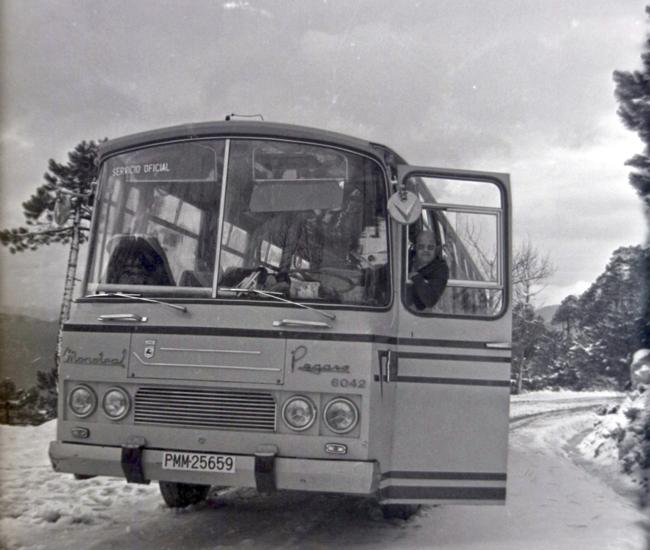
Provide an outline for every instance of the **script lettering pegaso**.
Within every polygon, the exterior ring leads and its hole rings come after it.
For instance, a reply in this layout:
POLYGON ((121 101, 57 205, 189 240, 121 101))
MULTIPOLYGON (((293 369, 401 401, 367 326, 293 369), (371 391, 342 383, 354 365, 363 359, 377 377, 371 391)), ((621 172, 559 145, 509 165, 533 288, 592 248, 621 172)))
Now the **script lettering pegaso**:
POLYGON ((99 352, 97 355, 89 356, 80 355, 77 351, 67 347, 63 353, 63 363, 70 364, 101 365, 107 365, 125 367, 125 363, 127 355, 127 350, 123 349, 120 357, 115 357, 105 356, 103 352, 99 352))
POLYGON ((350 372, 350 366, 346 364, 345 365, 341 365, 330 363, 312 363, 305 360, 308 354, 308 347, 301 345, 291 352, 291 371, 295 372, 296 369, 313 374, 319 375, 322 373, 334 373, 338 374, 350 372))

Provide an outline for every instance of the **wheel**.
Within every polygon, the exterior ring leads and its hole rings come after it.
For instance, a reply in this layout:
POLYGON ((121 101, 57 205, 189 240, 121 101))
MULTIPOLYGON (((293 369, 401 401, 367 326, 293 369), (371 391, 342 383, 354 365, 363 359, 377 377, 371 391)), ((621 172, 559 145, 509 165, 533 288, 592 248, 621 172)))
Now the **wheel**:
POLYGON ((399 504, 382 504, 381 507, 382 513, 385 519, 392 519, 394 518, 406 520, 408 519, 418 511, 420 507, 419 505, 399 504))
POLYGON ((182 483, 159 481, 159 488, 164 501, 170 508, 182 508, 205 500, 210 489, 210 485, 199 485, 182 483))

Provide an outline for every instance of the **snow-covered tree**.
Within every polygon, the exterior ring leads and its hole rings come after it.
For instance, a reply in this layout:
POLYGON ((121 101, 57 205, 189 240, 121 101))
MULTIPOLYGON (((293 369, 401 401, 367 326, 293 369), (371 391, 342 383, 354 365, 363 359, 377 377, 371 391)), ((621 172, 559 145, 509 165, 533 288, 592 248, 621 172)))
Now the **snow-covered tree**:
POLYGON ((512 379, 513 391, 520 393, 527 384, 535 357, 539 351, 542 339, 546 336, 547 330, 541 317, 536 314, 532 301, 534 297, 543 287, 543 283, 555 270, 548 256, 542 253, 532 244, 530 240, 526 240, 517 247, 514 253, 512 272, 514 305, 513 312, 513 334, 512 379))
POLYGON ((519 302, 514 304, 513 313, 513 339, 512 362, 513 388, 515 393, 520 393, 524 388, 524 382, 530 377, 533 360, 540 349, 541 341, 546 335, 547 330, 543 320, 536 312, 532 305, 524 302, 519 302))
POLYGON ((643 319, 644 281, 645 266, 650 256, 648 249, 640 246, 618 248, 613 254, 605 270, 579 298, 569 296, 561 304, 552 321, 563 325, 562 340, 564 347, 561 361, 571 366, 575 373, 574 388, 581 389, 607 385, 625 386, 629 380, 629 366, 632 355, 642 344, 647 329, 643 319))
POLYGON ((553 316, 552 325, 561 325, 564 336, 568 338, 572 335, 580 314, 578 299, 575 295, 569 295, 563 300, 553 316))

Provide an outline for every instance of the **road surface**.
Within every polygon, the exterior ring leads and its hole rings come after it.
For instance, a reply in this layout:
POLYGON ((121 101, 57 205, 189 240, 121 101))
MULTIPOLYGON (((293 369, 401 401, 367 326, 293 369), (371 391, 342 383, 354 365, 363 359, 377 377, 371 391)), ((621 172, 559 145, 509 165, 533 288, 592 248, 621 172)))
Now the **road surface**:
POLYGON ((508 500, 505 506, 456 506, 424 508, 410 520, 384 520, 378 508, 366 500, 354 497, 282 492, 264 497, 249 489, 214 491, 207 502, 183 511, 164 508, 155 483, 148 486, 129 485, 119 480, 97 478, 80 482, 52 472, 46 460, 29 458, 29 449, 41 435, 45 446, 53 428, 38 428, 32 433, 26 428, 3 429, 2 450, 4 459, 12 443, 24 447, 25 457, 2 462, 3 495, 0 499, 0 532, 7 548, 57 549, 140 549, 297 548, 414 548, 504 550, 583 550, 646 550, 645 515, 637 509, 634 498, 610 480, 602 479, 572 459, 572 450, 583 432, 594 422, 594 413, 584 408, 603 399, 558 402, 556 406, 514 405, 509 457, 508 500))

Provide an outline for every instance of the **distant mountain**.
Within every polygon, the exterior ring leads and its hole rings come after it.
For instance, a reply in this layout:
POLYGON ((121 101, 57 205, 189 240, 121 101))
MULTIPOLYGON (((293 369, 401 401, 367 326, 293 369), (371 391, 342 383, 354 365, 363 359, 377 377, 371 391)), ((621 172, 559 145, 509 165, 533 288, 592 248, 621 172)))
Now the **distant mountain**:
POLYGON ((545 306, 535 311, 540 316, 541 316, 547 326, 550 326, 555 313, 559 307, 559 303, 554 305, 545 306))
POLYGON ((12 379, 18 387, 27 387, 33 385, 36 381, 36 371, 41 370, 47 371, 54 366, 54 354, 56 347, 58 325, 57 321, 49 321, 27 316, 0 312, 0 379, 8 377, 12 379))
POLYGON ((10 305, 3 302, 0 306, 0 314, 4 314, 8 315, 34 318, 39 320, 52 321, 56 321, 58 318, 60 305, 56 304, 52 306, 20 305, 10 305))

